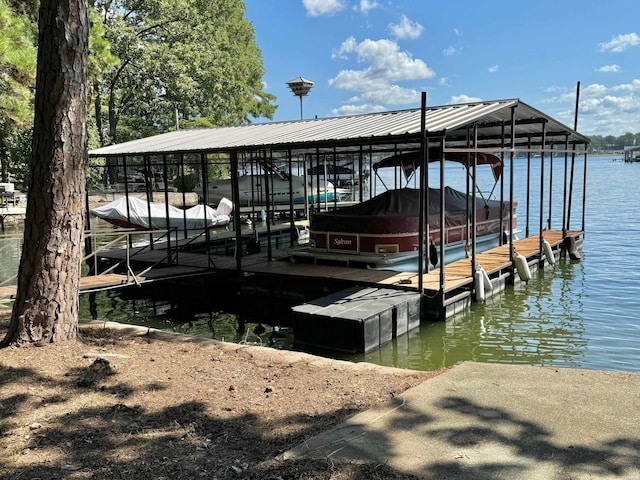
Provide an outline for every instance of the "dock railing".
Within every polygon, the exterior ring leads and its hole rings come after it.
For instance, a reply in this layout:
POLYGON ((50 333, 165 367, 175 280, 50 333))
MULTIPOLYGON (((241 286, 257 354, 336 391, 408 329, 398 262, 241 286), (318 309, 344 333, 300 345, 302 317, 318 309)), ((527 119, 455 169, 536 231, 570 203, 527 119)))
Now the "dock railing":
POLYGON ((91 245, 88 252, 81 261, 91 266, 89 273, 96 276, 109 274, 124 266, 127 274, 127 281, 139 285, 139 278, 161 263, 177 263, 178 248, 171 248, 171 238, 174 233, 174 246, 177 242, 178 229, 174 227, 169 229, 142 230, 130 229, 117 229, 106 232, 99 232, 85 231, 85 245, 91 245), (137 273, 133 271, 131 259, 142 252, 154 249, 157 243, 169 244, 162 250, 167 252, 160 260, 137 273), (100 270, 98 263, 99 254, 104 251, 111 250, 120 245, 125 251, 125 258, 104 270, 100 270), (148 235, 150 240, 141 245, 134 242, 133 236, 148 235), (115 237, 106 243, 99 243, 95 240, 106 237, 115 237))

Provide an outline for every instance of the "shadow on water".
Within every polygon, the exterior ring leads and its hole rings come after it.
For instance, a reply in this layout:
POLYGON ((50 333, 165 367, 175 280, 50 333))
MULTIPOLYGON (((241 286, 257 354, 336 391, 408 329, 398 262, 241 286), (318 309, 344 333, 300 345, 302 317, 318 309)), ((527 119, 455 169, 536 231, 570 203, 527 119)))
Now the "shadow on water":
POLYGON ((588 345, 585 331, 582 294, 575 284, 576 278, 583 278, 575 272, 582 268, 581 264, 567 261, 560 261, 552 268, 536 272, 531 281, 510 286, 504 291, 490 298, 484 303, 474 303, 469 311, 454 316, 446 321, 423 321, 419 328, 368 354, 339 357, 345 359, 370 362, 384 365, 422 370, 437 370, 465 361, 533 365, 549 365, 569 367, 580 367, 588 345))
POLYGON ((231 313, 237 310, 232 304, 233 294, 220 295, 214 297, 190 288, 183 289, 173 287, 171 291, 133 287, 119 292, 109 291, 91 293, 80 297, 80 323, 96 320, 118 322, 235 343, 248 344, 290 349, 293 342, 291 330, 285 327, 268 323, 263 317, 257 318, 242 313, 231 313))

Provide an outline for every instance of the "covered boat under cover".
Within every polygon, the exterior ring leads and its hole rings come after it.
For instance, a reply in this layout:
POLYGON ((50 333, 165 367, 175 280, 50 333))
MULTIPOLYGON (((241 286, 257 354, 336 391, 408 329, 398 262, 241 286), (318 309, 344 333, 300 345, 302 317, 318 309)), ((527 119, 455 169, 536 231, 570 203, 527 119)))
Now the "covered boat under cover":
POLYGON ((184 210, 164 203, 150 202, 131 196, 127 197, 123 196, 105 205, 92 209, 91 213, 117 226, 127 228, 145 229, 184 228, 188 230, 202 229, 217 226, 229 225, 233 205, 230 200, 223 198, 216 209, 203 205, 198 205, 184 210))
MULTIPOLYGON (((405 188, 387 191, 363 203, 330 212, 316 213, 312 216, 310 227, 310 251, 336 252, 358 254, 399 254, 405 252, 416 252, 418 249, 420 193, 418 189, 405 188)), ((467 213, 471 216, 473 197, 449 187, 445 187, 445 244, 467 241, 467 223, 471 225, 471 219, 467 222, 467 213)), ((476 197, 476 237, 491 235, 496 237, 501 233, 500 219, 502 214, 503 222, 503 230, 509 232, 516 224, 509 221, 510 210, 509 203, 476 197)), ((436 245, 440 245, 440 189, 429 189, 429 206, 428 217, 430 241, 436 245)), ((515 222, 515 202, 513 212, 513 222, 515 222)))

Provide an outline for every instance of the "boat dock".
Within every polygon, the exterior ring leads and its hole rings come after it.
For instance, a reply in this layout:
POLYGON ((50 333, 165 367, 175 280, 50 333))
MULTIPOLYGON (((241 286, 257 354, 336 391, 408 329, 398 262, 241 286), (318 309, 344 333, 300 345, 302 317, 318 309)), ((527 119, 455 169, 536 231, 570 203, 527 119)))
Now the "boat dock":
MULTIPOLYGON (((477 298, 471 259, 465 258, 423 274, 421 291, 418 273, 294 262, 287 247, 268 252, 261 252, 243 256, 240 268, 235 257, 228 255, 207 253, 179 248, 172 252, 157 245, 152 249, 144 247, 110 250, 97 254, 101 262, 124 264, 127 256, 134 271, 141 271, 143 276, 134 280, 142 284, 161 281, 181 281, 197 275, 209 275, 208 280, 213 284, 230 285, 243 295, 243 302, 259 310, 270 303, 287 305, 288 312, 279 317, 281 321, 294 327, 297 341, 322 347, 357 352, 368 352, 419 325, 420 319, 442 320, 469 309, 477 298), (331 335, 318 335, 323 331, 331 335)), ((510 253, 510 244, 477 254, 475 265, 483 267, 492 285, 485 290, 488 297, 502 291, 506 285, 521 281, 510 253)), ((550 263, 541 246, 542 240, 538 234, 512 242, 515 251, 524 256, 532 272, 550 263)), ((549 243, 555 259, 560 257, 568 241, 582 242, 583 231, 543 231, 543 238, 549 243)), ((224 243, 230 241, 230 233, 217 240, 224 243)), ((280 230, 290 231, 288 225, 280 230)))
MULTIPOLYGON (((331 332, 330 338, 347 337, 347 328, 359 337, 334 348, 359 351, 378 347, 419 320, 443 320, 469 308, 473 301, 481 301, 523 278, 522 269, 529 275, 569 250, 572 254, 585 229, 587 137, 517 99, 427 107, 425 91, 419 108, 359 115, 174 132, 95 149, 88 153, 98 176, 114 175, 125 179, 141 171, 196 172, 201 181, 190 188, 206 206, 223 193, 234 204, 232 229, 224 232, 205 230, 199 238, 190 240, 184 224, 184 239, 171 239, 145 247, 112 248, 95 255, 95 270, 127 268, 146 279, 143 283, 165 281, 171 295, 179 296, 180 287, 192 297, 219 297, 242 309, 240 318, 276 319, 280 326, 296 325, 296 337, 312 345, 331 319, 341 318, 345 329, 331 332), (355 267, 346 262, 332 266, 293 257, 293 249, 307 237, 311 249, 325 249, 332 255, 422 255, 429 252, 415 251, 427 238, 426 247, 468 242, 462 226, 473 233, 472 257, 417 273, 355 267), (338 211, 339 191, 334 189, 335 202, 320 200, 330 192, 317 175, 310 180, 295 174, 348 162, 356 166, 358 191, 351 200, 366 207, 346 213, 340 222, 326 214, 338 211), (525 210, 526 238, 475 255, 479 237, 495 235, 496 244, 518 228, 514 206, 525 210), (452 189, 448 161, 464 165, 465 189, 447 196, 446 191, 452 189), (400 203, 397 195, 383 197, 380 204, 367 203, 389 191, 420 191, 400 203), (271 225, 275 221, 302 217, 315 228, 271 225), (323 233, 337 242, 331 250, 320 240, 323 233), (529 236, 529 228, 537 220, 536 235, 529 236), (306 204, 286 205, 300 196, 306 204), (516 177, 516 162, 527 166, 516 177), (321 230, 317 224, 324 214, 326 219, 321 230), (256 230, 259 220, 269 225, 256 230)), ((146 181, 147 202, 162 192, 167 205, 169 192, 146 181)), ((335 188, 337 176, 328 177, 335 188)))

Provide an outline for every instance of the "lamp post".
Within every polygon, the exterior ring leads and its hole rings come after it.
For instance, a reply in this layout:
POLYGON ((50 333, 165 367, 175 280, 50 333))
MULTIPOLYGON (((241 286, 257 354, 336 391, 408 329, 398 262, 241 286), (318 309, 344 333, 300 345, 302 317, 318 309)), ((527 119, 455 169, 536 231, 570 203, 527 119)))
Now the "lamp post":
POLYGON ((298 77, 286 83, 293 93, 294 95, 299 97, 300 101, 300 115, 301 121, 303 118, 302 101, 302 97, 307 95, 310 90, 314 84, 314 82, 309 80, 302 77, 298 77))

